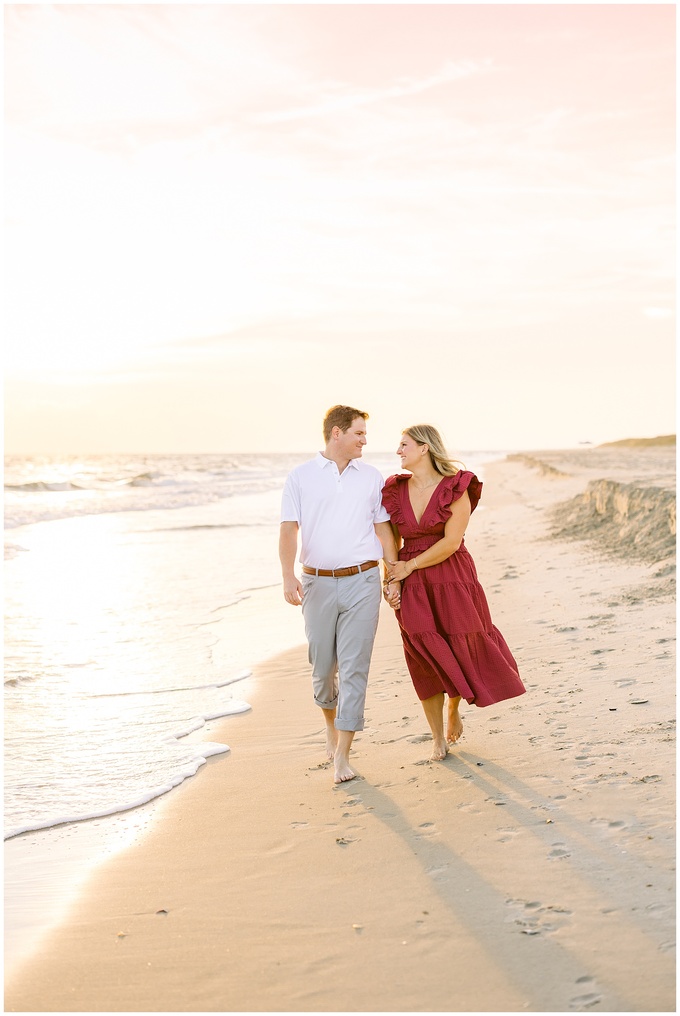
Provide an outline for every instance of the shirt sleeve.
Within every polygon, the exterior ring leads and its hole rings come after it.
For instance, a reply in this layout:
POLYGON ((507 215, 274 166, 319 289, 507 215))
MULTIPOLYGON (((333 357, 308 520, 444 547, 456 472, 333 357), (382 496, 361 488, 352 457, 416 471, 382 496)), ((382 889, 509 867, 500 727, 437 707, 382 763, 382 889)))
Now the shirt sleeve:
POLYGON ((293 474, 289 474, 285 482, 284 488, 282 496, 280 522, 286 522, 293 521, 301 524, 301 508, 299 483, 293 474))
POLYGON ((380 474, 376 487, 376 495, 374 505, 374 511, 373 516, 375 524, 390 521, 390 514, 384 506, 382 502, 382 492, 384 484, 384 480, 380 474))

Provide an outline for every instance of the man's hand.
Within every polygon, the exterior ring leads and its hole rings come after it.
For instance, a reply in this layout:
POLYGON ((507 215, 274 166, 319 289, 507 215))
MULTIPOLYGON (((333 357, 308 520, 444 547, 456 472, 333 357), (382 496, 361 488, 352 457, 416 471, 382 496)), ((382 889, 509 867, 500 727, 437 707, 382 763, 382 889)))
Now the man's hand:
POLYGON ((299 606, 302 602, 303 592, 301 583, 297 578, 294 571, 297 552, 298 528, 298 522, 285 521, 280 524, 279 553, 282 568, 284 599, 292 605, 299 606))
POLYGON ((399 609, 400 605, 400 596, 401 584, 399 581, 393 580, 384 585, 383 593, 389 605, 394 609, 399 609))
POLYGON ((300 582, 294 574, 289 578, 284 579, 283 588, 285 601, 293 605, 297 606, 301 605, 304 593, 300 582))

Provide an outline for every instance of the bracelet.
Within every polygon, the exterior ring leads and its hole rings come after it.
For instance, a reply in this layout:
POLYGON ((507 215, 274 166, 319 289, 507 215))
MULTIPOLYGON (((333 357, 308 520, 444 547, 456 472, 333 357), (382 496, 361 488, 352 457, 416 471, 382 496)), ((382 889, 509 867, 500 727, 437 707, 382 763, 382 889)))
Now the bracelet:
POLYGON ((417 561, 417 557, 412 559, 411 560, 412 565, 413 563, 414 569, 412 570, 417 570, 419 566, 418 567, 417 561))

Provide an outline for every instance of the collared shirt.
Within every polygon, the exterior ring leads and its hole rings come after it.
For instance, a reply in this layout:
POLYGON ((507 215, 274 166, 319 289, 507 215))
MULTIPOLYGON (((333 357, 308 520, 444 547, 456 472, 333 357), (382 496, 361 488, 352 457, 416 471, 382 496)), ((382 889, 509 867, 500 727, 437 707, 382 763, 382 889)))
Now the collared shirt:
POLYGON ((293 469, 286 479, 282 499, 281 522, 293 521, 299 523, 301 535, 301 563, 313 568, 333 569, 359 564, 368 560, 379 560, 382 556, 382 547, 375 533, 374 524, 389 520, 389 515, 382 505, 381 496, 384 479, 376 468, 353 458, 341 474, 335 462, 318 453, 315 458, 293 469))

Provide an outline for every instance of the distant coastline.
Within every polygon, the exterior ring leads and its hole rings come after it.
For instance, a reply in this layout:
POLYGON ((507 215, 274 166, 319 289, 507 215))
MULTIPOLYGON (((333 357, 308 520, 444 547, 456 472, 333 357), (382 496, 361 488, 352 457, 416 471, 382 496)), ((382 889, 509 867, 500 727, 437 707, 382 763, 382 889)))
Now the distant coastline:
POLYGON ((602 448, 613 447, 622 447, 639 448, 647 446, 676 446, 676 434, 659 436, 652 438, 629 438, 611 442, 604 443, 598 446, 602 448))

